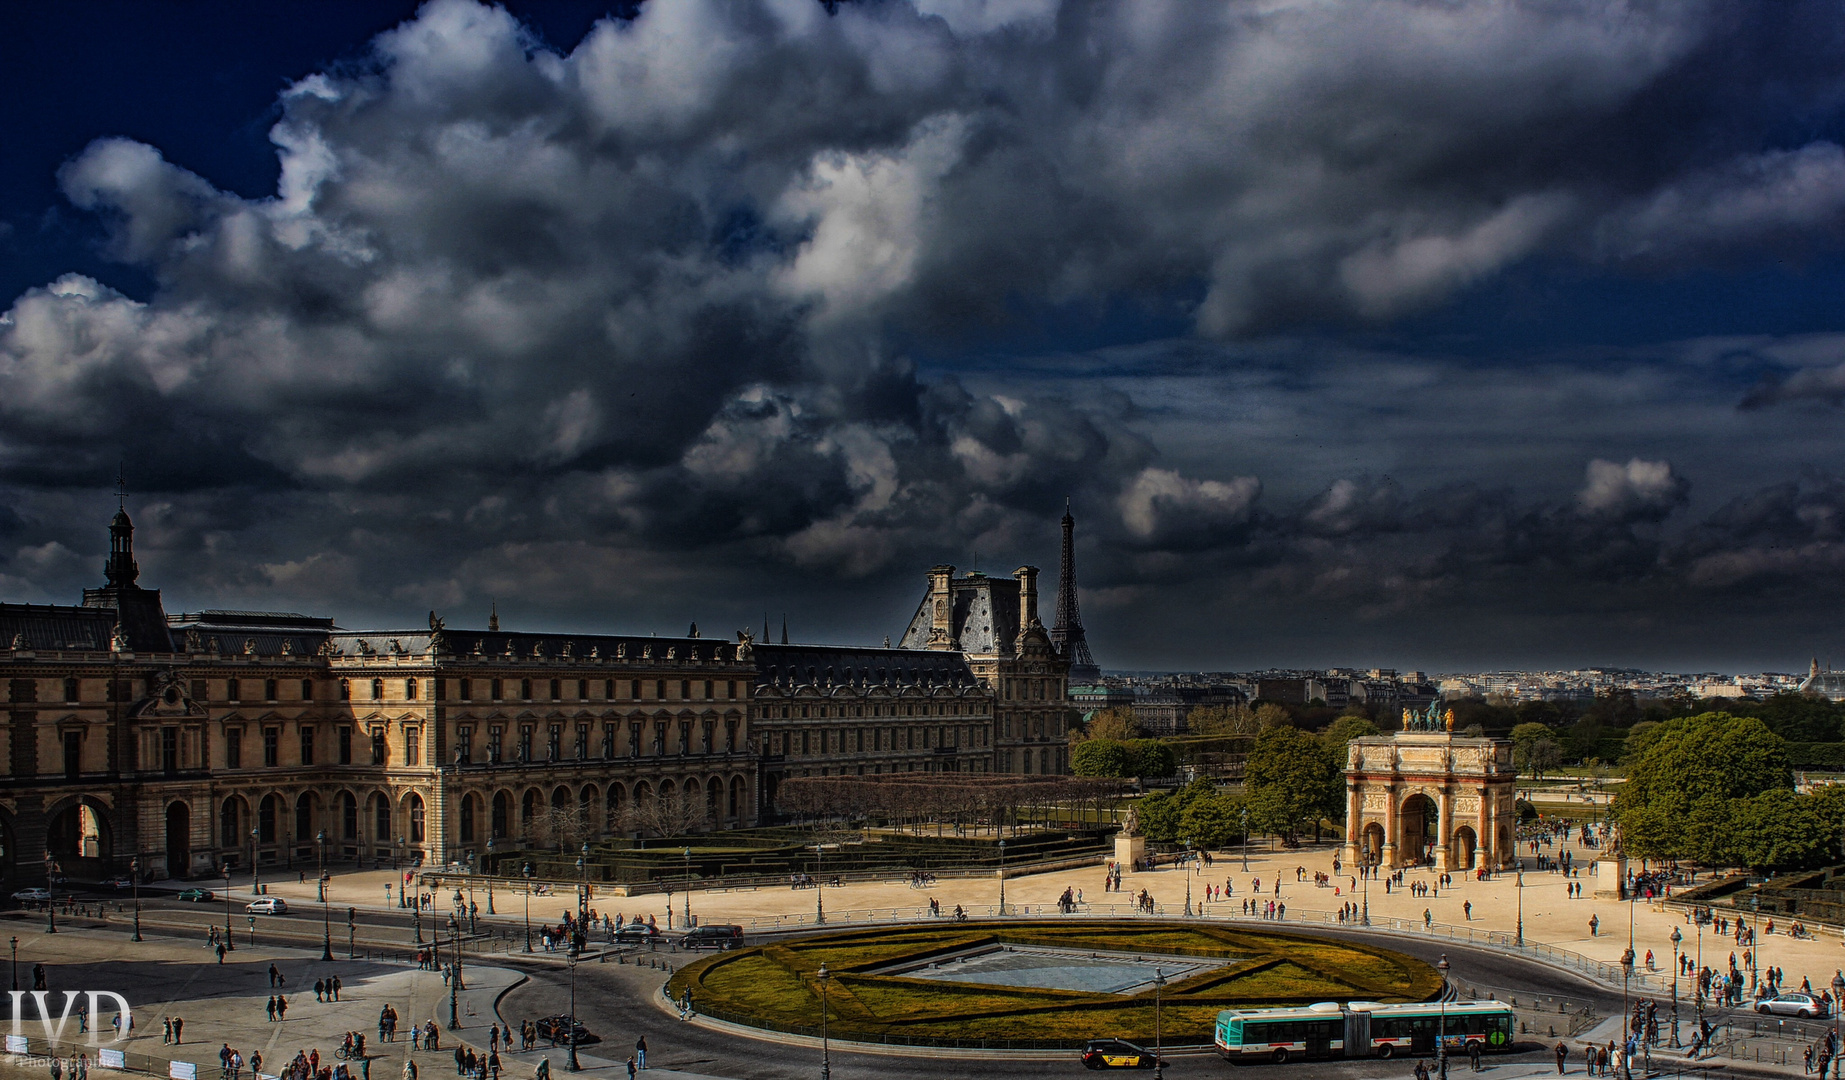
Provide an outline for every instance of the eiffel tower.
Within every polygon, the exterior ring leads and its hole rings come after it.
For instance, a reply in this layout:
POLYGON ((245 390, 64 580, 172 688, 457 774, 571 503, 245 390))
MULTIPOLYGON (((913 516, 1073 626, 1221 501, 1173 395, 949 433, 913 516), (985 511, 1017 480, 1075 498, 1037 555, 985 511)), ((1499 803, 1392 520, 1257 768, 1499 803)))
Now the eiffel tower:
POLYGON ((1088 648, 1079 610, 1075 577, 1074 534, 1075 522, 1066 499, 1066 512, 1061 520, 1062 540, 1060 572, 1055 622, 1049 636, 1060 654, 1069 661, 1069 682, 1072 686, 1099 683, 1101 673, 1088 648))

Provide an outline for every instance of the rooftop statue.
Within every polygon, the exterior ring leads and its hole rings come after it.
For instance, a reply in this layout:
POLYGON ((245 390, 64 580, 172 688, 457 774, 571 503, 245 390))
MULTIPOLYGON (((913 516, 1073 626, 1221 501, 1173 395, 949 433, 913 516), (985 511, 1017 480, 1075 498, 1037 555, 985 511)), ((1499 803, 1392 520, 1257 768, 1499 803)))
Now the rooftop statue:
POLYGON ((1405 708, 1402 714, 1403 730, 1413 732, 1429 732, 1452 731, 1454 726, 1454 713, 1451 707, 1444 712, 1438 710, 1438 702, 1431 702, 1426 711, 1420 713, 1410 708, 1405 708))

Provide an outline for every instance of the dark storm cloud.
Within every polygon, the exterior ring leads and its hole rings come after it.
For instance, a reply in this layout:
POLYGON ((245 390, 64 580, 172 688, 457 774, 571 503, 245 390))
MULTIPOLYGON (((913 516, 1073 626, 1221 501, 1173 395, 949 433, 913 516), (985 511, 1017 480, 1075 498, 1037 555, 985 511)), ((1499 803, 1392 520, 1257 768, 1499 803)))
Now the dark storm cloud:
MULTIPOLYGON (((436 0, 353 62, 299 80, 282 93, 272 134, 283 168, 273 197, 245 199, 133 140, 100 137, 58 175, 66 199, 108 226, 107 253, 158 283, 144 299, 76 274, 20 295, 0 320, 0 471, 19 513, 0 581, 40 598, 83 577, 59 555, 94 543, 56 523, 126 456, 172 588, 376 611, 469 601, 508 588, 574 613, 642 595, 714 595, 791 579, 825 592, 965 551, 1043 559, 1064 495, 1077 497, 1103 589, 1175 582, 1413 605, 1520 567, 1569 587, 1687 572, 1664 530, 1688 515, 1688 475, 1649 439, 1579 429, 1566 449, 1470 444, 1445 477, 1408 480, 1387 461, 1352 469, 1295 453, 1287 476, 1251 465, 1226 431, 1136 393, 919 375, 896 343, 964 340, 1033 313, 1132 303, 1187 307, 1196 342, 1236 342, 1307 320, 1367 325, 1425 309, 1532 256, 1642 269, 1827 244, 1845 216, 1845 153, 1832 140, 1840 19, 1824 4, 1229 5, 936 0, 827 6, 805 0, 647 4, 632 21, 605 20, 565 53, 543 45, 503 9, 436 0)), ((1486 376, 1430 361, 1401 392, 1432 396, 1486 376)), ((1171 388, 1240 367, 1207 348, 1171 388)), ((1275 418, 1250 415, 1241 429, 1280 446, 1275 418)), ((1602 379, 1580 367, 1530 402, 1602 379)), ((1794 374, 1775 393, 1813 397, 1794 374)))

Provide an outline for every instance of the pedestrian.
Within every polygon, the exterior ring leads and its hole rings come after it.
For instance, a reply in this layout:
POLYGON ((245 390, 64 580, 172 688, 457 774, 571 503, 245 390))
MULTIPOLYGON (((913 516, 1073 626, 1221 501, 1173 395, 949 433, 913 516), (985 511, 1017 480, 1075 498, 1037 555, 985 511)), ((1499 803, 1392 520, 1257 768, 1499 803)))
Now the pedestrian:
POLYGON ((417 1080, 418 1070, 413 1058, 407 1056, 403 1067, 402 1074, 403 1080, 417 1080))
POLYGON ((62 1059, 53 1054, 50 1059, 50 1069, 52 1080, 61 1080, 63 1073, 62 1059))
POLYGON ((626 1062, 626 1065, 629 1078, 632 1080, 636 1077, 637 1070, 636 1061, 632 1054, 626 1062))
POLYGON ((410 1031, 413 1051, 420 1049, 421 1029, 419 1025, 412 1025, 410 1031))
POLYGON ((278 984, 279 970, 276 965, 271 964, 268 969, 269 984, 273 988, 278 984))
POLYGON ((635 1054, 638 1064, 638 1068, 643 1070, 646 1069, 646 1061, 647 1047, 644 1035, 637 1039, 635 1050, 635 1054))
MULTIPOLYGON (((278 1022, 285 1021, 285 1016, 288 1005, 285 995, 278 994, 276 998, 277 1010, 277 1018, 278 1022)), ((177 1040, 177 1020, 176 1022, 176 1042, 177 1040)))
POLYGON ((333 1000, 337 1002, 341 999, 342 981, 336 974, 331 980, 330 984, 332 991, 333 1000))
POLYGON ((321 979, 316 979, 313 986, 313 990, 317 1002, 324 1002, 325 982, 321 979))
POLYGON ((1563 1076, 1566 1072, 1566 1062, 1568 1055, 1568 1048, 1564 1042, 1560 1041, 1555 1048, 1555 1052, 1558 1074, 1563 1076))
POLYGON ((172 1020, 173 1044, 178 1045, 182 1043, 183 1025, 183 1019, 175 1015, 172 1020))
POLYGON ((223 965, 226 949, 224 943, 220 942, 216 948, 217 964, 223 965))
POLYGON ((1471 902, 1466 900, 1463 904, 1464 920, 1467 921, 1471 921, 1471 902))
POLYGON ((1481 1068, 1481 1042, 1474 1040, 1469 1040, 1467 1044, 1467 1051, 1469 1058, 1471 1071, 1478 1072, 1481 1068))
POLYGON ((1598 936, 1599 918, 1592 914, 1588 923, 1592 938, 1598 936))
POLYGON ((465 1056, 464 1046, 458 1043, 453 1053, 453 1057, 455 1065, 456 1075, 461 1076, 464 1074, 466 1061, 465 1056))
POLYGON ((172 1032, 173 1030, 172 1019, 169 1015, 163 1018, 163 1044, 170 1044, 172 1041, 172 1032))
POLYGON ((498 1053, 495 1051, 489 1053, 487 1060, 487 1070, 492 1080, 499 1080, 499 1076, 501 1069, 501 1061, 498 1053))
POLYGON ((548 1058, 542 1058, 535 1070, 534 1080, 551 1080, 551 1070, 548 1058))

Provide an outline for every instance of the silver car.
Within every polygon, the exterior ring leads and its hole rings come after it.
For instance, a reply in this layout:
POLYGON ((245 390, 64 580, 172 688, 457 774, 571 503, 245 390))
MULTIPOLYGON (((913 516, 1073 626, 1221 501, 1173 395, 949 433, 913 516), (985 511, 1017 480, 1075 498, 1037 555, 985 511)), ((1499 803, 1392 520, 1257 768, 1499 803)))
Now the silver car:
POLYGON ((1802 992, 1790 992, 1757 1000, 1755 1007, 1756 1013, 1794 1016, 1805 1018, 1822 1018, 1828 1016, 1830 1011, 1828 1003, 1815 995, 1802 992))

